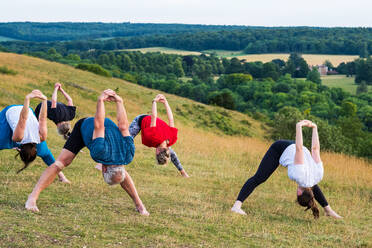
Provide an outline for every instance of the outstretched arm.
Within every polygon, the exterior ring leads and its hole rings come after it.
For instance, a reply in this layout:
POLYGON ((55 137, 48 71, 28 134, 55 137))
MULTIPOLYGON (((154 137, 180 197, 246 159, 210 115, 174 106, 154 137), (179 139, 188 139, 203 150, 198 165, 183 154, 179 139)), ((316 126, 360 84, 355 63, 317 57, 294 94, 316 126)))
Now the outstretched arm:
POLYGON ((172 111, 168 102, 164 95, 159 94, 158 97, 159 95, 159 102, 162 102, 164 105, 165 106, 170 127, 174 127, 175 126, 174 124, 174 120, 172 111))
POLYGON ((33 90, 30 94, 26 95, 24 102, 23 108, 22 108, 18 122, 16 127, 13 133, 12 140, 15 142, 19 142, 23 139, 25 130, 28 117, 29 109, 30 99, 34 98, 38 98, 44 101, 45 99, 45 102, 47 98, 38 90, 33 90))
POLYGON ((59 89, 66 99, 68 103, 66 104, 69 106, 73 106, 73 102, 71 97, 63 90, 62 86, 60 86, 59 89))
POLYGON ((61 84, 60 83, 56 83, 54 87, 54 90, 52 95, 52 99, 51 108, 56 108, 57 104, 58 91, 61 86, 61 84))
POLYGON ((317 126, 315 123, 312 123, 311 128, 312 126, 312 156, 314 160, 316 163, 320 163, 321 162, 320 153, 320 145, 318 133, 317 126))

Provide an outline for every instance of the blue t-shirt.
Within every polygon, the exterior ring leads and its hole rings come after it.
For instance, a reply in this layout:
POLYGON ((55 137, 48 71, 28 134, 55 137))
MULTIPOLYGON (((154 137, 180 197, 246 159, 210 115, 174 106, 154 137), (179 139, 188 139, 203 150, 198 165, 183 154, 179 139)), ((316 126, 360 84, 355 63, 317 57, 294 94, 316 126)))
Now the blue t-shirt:
POLYGON ((105 125, 105 134, 104 138, 100 137, 93 140, 92 139, 94 128, 94 119, 95 118, 91 117, 84 120, 81 126, 81 133, 85 144, 88 148, 90 150, 90 154, 93 160, 99 163, 106 165, 124 165, 128 164, 133 160, 135 149, 133 138, 130 136, 123 137, 118 127, 114 122, 107 118, 105 118, 104 127, 105 125))

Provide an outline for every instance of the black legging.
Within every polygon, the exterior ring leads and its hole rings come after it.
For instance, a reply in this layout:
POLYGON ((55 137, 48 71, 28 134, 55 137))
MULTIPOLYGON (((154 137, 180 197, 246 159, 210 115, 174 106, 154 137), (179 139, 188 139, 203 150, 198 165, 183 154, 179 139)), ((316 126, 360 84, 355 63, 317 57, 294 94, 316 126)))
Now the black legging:
MULTIPOLYGON (((248 179, 242 188, 238 196, 237 200, 243 202, 252 192, 256 187, 267 180, 270 176, 277 168, 279 165, 279 161, 280 157, 284 151, 289 145, 294 144, 294 141, 282 140, 274 142, 264 156, 261 162, 255 175, 248 179)), ((323 207, 328 206, 328 204, 325 198, 318 185, 312 186, 314 197, 319 203, 323 207)))

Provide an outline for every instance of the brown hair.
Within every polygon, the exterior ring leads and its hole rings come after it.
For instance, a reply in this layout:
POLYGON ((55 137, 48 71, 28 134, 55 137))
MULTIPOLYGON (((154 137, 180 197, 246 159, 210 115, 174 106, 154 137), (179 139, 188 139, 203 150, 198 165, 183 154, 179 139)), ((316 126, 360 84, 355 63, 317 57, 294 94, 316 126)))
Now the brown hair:
POLYGON ((170 155, 169 148, 161 148, 160 147, 158 155, 157 153, 156 156, 156 157, 158 164, 162 165, 166 164, 169 160, 170 159, 170 155))
POLYGON ((60 135, 62 135, 65 140, 67 140, 69 137, 71 133, 70 132, 71 126, 69 122, 62 122, 64 123, 60 123, 57 127, 57 130, 60 135))
POLYGON ((34 143, 27 143, 21 145, 17 155, 14 157, 20 156, 21 159, 25 165, 24 166, 24 167, 17 171, 17 175, 19 173, 28 167, 29 164, 35 160, 37 153, 36 144, 34 143))
POLYGON ((309 209, 311 209, 313 213, 315 219, 319 218, 319 210, 315 202, 313 192, 311 188, 305 188, 302 194, 297 196, 297 201, 299 204, 300 205, 304 207, 308 207, 304 210, 306 211, 309 209))

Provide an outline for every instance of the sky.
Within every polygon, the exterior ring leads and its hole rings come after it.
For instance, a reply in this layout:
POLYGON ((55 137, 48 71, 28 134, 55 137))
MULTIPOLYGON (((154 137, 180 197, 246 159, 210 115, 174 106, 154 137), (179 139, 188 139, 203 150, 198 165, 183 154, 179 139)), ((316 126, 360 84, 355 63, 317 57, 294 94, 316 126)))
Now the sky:
POLYGON ((311 26, 332 27, 336 26, 351 27, 372 27, 372 0, 311 0, 307 1, 301 0, 186 0, 1 0, 0 9, 0 22, 26 21, 47 22, 69 21, 74 22, 122 22, 145 23, 175 23, 198 24, 237 25, 260 26, 311 26))

